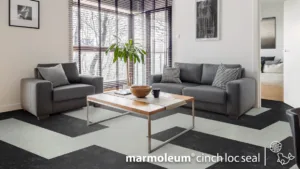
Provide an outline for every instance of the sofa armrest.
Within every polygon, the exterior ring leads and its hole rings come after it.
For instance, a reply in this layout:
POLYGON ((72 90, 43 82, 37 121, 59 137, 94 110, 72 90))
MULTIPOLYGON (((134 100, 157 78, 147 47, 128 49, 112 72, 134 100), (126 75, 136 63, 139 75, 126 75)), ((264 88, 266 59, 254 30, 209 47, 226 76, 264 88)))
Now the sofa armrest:
POLYGON ((51 82, 49 81, 30 78, 26 78, 21 80, 21 105, 23 109, 37 116, 38 117, 43 117, 47 116, 52 113, 52 96, 53 86, 51 82))
POLYGON ((229 116, 237 118, 241 115, 255 106, 256 98, 256 80, 252 78, 243 78, 227 83, 227 87, 226 90, 228 98, 227 99, 227 111, 229 115, 229 116))
POLYGON ((95 94, 102 93, 103 93, 103 77, 93 76, 84 75, 80 75, 81 83, 86 84, 87 84, 91 85, 95 87, 95 94))
POLYGON ((162 75, 160 74, 156 74, 158 75, 151 75, 149 78, 149 83, 150 87, 153 83, 160 83, 162 78, 162 75))

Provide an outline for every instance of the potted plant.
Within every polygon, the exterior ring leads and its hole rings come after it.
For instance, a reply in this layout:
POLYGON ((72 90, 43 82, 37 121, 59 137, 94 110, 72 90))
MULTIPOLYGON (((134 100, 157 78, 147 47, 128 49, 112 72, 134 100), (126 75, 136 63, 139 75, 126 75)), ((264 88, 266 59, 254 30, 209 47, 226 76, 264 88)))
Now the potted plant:
POLYGON ((145 60, 146 51, 142 49, 141 45, 137 43, 134 43, 132 39, 129 39, 128 42, 122 43, 120 39, 121 38, 116 37, 119 39, 117 43, 115 43, 111 44, 109 48, 105 51, 106 55, 110 52, 114 52, 113 64, 114 63, 118 61, 124 61, 122 62, 126 63, 127 71, 127 85, 129 86, 133 85, 131 83, 131 78, 129 74, 129 66, 130 66, 129 62, 132 62, 133 64, 140 63, 144 64, 145 60))

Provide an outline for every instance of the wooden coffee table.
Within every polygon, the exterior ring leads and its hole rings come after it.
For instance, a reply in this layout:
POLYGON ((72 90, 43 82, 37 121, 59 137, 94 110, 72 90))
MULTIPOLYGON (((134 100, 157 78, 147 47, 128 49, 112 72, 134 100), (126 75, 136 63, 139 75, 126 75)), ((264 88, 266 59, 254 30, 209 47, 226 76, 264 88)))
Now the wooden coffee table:
POLYGON ((106 121, 120 117, 128 114, 133 113, 146 116, 148 119, 148 153, 150 153, 160 148, 178 137, 191 130, 194 129, 195 121, 194 103, 194 99, 193 97, 171 94, 167 94, 170 98, 171 99, 173 98, 177 100, 177 99, 187 102, 185 103, 191 102, 192 104, 192 122, 191 127, 167 140, 158 146, 152 149, 151 146, 151 116, 158 113, 163 113, 168 108, 160 105, 151 104, 130 99, 118 96, 112 95, 106 93, 102 93, 102 94, 91 95, 87 97, 87 124, 88 126, 106 121), (95 122, 90 122, 89 117, 89 109, 90 103, 98 104, 127 111, 128 112, 118 116, 103 120, 95 122))

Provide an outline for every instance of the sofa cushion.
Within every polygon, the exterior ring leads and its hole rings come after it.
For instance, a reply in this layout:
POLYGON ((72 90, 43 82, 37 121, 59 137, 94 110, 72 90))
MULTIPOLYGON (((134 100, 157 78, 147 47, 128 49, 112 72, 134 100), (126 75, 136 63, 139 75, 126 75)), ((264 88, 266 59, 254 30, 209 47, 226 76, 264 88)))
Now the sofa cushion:
POLYGON ((218 66, 220 65, 210 64, 204 64, 203 67, 202 75, 201 84, 211 85, 213 82, 215 76, 218 69, 218 66))
POLYGON ((164 92, 176 94, 182 95, 182 92, 183 88, 188 87, 198 86, 198 84, 192 83, 180 83, 182 84, 174 83, 153 83, 152 86, 152 88, 157 88, 161 89, 162 92, 164 92))
MULTIPOLYGON (((212 85, 213 82, 219 66, 218 64, 203 64, 203 69, 202 73, 201 84, 210 85, 212 85)), ((241 68, 241 65, 235 64, 225 64, 224 66, 227 68, 241 68)), ((239 75, 239 79, 241 77, 243 72, 241 71, 239 75)))
POLYGON ((182 63, 175 63, 175 67, 179 67, 180 69, 180 80, 183 82, 193 83, 197 83, 199 84, 201 83, 202 71, 202 64, 198 64, 182 63))
POLYGON ((72 84, 70 85, 58 87, 53 89, 53 100, 56 102, 69 100, 73 99, 84 98, 88 95, 94 94, 95 92, 95 87, 90 85, 82 84, 72 84))
POLYGON ((183 95, 195 97, 195 100, 198 101, 211 103, 224 104, 226 103, 226 91, 216 87, 206 85, 202 85, 202 86, 191 87, 187 87, 183 89, 183 95))

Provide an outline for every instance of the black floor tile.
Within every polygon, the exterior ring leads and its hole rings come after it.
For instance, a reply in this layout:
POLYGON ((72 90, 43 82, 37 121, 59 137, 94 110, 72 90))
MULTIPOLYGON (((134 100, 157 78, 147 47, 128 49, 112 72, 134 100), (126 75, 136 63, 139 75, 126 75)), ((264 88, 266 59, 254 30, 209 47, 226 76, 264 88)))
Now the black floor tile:
POLYGON ((27 123, 43 128, 59 133, 63 134, 70 137, 75 137, 107 128, 107 126, 104 126, 100 124, 93 125, 91 126, 87 126, 87 124, 85 120, 83 120, 69 116, 61 114, 59 114, 51 115, 49 118, 41 120, 37 120, 37 118, 33 115, 27 112, 20 110, 19 111, 9 112, 1 114, 0 115, 0 120, 11 118, 14 118, 27 123))
POLYGON ((98 146, 92 146, 76 151, 54 158, 49 160, 38 156, 25 150, 19 148, 4 142, 0 141, 0 148, 1 152, 0 159, 0 169, 162 169, 164 168, 148 163, 126 163, 126 155, 121 154, 98 146))
MULTIPOLYGON (((224 163, 220 162, 208 168, 211 169, 229 169, 234 168, 241 169, 255 169, 266 168, 287 169, 291 167, 295 164, 294 160, 287 165, 283 166, 277 162, 277 155, 273 153, 269 150, 267 150, 267 167, 264 166, 264 147, 257 146, 242 142, 212 135, 195 131, 189 131, 171 142, 171 144, 195 150, 197 156, 197 151, 208 154, 213 155, 220 155, 224 157, 225 153, 232 156, 252 156, 260 154, 260 161, 257 163, 224 163)), ((185 130, 185 129, 178 127, 172 128, 153 135, 152 138, 162 141, 165 141, 175 135, 185 130)), ((283 150, 281 152, 286 155, 290 152, 290 153, 294 154, 292 147, 292 138, 287 138, 281 142, 283 146, 283 150)))

